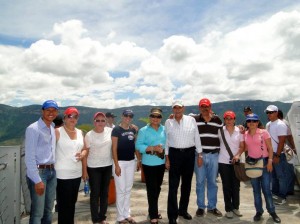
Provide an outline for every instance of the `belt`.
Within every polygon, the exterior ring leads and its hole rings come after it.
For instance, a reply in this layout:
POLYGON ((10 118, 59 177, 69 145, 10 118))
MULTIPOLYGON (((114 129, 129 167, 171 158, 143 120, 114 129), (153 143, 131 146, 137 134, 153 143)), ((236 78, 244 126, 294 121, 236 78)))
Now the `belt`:
POLYGON ((185 152, 193 150, 195 150, 195 146, 191 146, 193 147, 185 148, 179 148, 169 147, 169 149, 174 150, 180 151, 181 152, 185 152))
POLYGON ((211 153, 212 154, 219 153, 220 150, 219 149, 211 150, 203 149, 203 153, 208 153, 206 154, 211 153))
POLYGON ((41 165, 37 165, 38 169, 54 169, 54 164, 39 164, 41 165))

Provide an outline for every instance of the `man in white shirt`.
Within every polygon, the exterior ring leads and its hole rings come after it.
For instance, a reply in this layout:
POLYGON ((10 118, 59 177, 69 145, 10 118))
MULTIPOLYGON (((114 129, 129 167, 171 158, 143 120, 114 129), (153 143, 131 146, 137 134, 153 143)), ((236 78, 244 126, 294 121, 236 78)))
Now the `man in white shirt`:
POLYGON ((165 124, 166 134, 167 136, 165 154, 166 152, 166 167, 169 171, 169 181, 168 204, 167 210, 169 222, 171 224, 176 224, 178 215, 189 220, 193 218, 188 212, 188 207, 193 173, 195 161, 195 152, 199 155, 197 160, 198 166, 202 166, 202 158, 201 154, 202 150, 200 138, 195 119, 193 117, 184 115, 184 104, 180 101, 177 100, 172 104, 174 119, 168 119, 165 124), (180 181, 181 178, 181 196, 178 209, 177 194, 180 181))

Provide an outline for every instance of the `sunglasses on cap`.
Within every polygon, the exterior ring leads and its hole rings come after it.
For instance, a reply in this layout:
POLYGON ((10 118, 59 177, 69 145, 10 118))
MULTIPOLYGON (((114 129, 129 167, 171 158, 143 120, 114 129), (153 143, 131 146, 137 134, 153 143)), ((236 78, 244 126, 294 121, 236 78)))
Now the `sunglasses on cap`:
POLYGON ((257 120, 250 120, 246 121, 246 123, 255 123, 259 121, 257 120))
POLYGON ((78 119, 78 115, 74 115, 70 114, 66 116, 70 119, 72 119, 70 118, 78 119))
POLYGON ((95 119, 94 122, 98 123, 102 122, 103 123, 107 121, 103 119, 104 120, 100 119, 102 120, 98 119, 95 119))
POLYGON ((160 115, 154 115, 152 114, 148 117, 152 118, 156 118, 161 119, 163 117, 160 115))
POLYGON ((135 116, 132 114, 127 114, 122 116, 132 118, 135 116))
POLYGON ((276 112, 277 111, 267 111, 266 114, 272 114, 276 112))

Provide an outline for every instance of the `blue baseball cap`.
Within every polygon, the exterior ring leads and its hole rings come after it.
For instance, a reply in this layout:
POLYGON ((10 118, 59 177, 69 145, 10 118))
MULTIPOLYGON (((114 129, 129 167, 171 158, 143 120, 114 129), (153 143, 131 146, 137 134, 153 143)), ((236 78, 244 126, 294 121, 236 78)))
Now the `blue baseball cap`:
POLYGON ((132 110, 128 109, 125 109, 122 114, 125 115, 134 115, 132 110))
POLYGON ((256 121, 260 120, 259 119, 258 115, 253 113, 254 114, 250 114, 246 116, 246 121, 250 121, 251 120, 256 121))
POLYGON ((58 110, 59 109, 57 103, 55 101, 51 100, 48 100, 44 102, 42 106, 43 111, 45 109, 51 108, 54 108, 58 110))

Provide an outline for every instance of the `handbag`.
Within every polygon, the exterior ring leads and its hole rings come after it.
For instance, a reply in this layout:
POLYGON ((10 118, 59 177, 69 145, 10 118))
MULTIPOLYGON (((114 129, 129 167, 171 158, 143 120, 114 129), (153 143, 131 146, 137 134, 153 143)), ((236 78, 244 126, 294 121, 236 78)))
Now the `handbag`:
MULTIPOLYGON (((238 180, 243 181, 248 181, 250 179, 246 174, 245 169, 245 165, 244 163, 236 162, 233 165, 234 171, 236 176, 238 180)), ((223 141, 227 151, 230 157, 230 160, 232 160, 233 156, 233 154, 227 142, 225 137, 223 128, 220 129, 222 138, 223 141)))
POLYGON ((293 150, 289 145, 285 144, 283 150, 285 154, 286 158, 286 159, 288 162, 292 160, 294 156, 294 154, 295 154, 293 150))
MULTIPOLYGON (((258 158, 253 158, 248 155, 246 158, 245 168, 246 172, 246 175, 251 178, 257 178, 261 176, 262 176, 263 172, 264 162, 262 157, 258 158)), ((263 153, 263 139, 262 134, 260 131, 261 141, 261 149, 263 153)))

